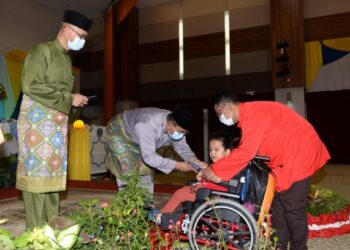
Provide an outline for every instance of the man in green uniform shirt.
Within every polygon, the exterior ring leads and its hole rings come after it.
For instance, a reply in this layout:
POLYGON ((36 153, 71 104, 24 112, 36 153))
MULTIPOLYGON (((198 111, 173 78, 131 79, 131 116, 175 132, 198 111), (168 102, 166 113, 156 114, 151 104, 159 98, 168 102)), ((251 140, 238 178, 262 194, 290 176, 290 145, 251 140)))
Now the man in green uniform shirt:
POLYGON ((88 30, 92 26, 92 21, 80 13, 72 10, 65 10, 62 25, 55 40, 36 45, 29 53, 25 61, 22 78, 22 86, 23 96, 18 123, 19 151, 16 188, 21 189, 26 212, 26 228, 31 229, 35 227, 44 225, 50 219, 58 215, 59 205, 59 191, 66 190, 67 162, 67 125, 68 115, 72 106, 77 107, 82 107, 88 103, 88 98, 80 94, 72 94, 73 83, 72 64, 67 52, 71 50, 80 50, 84 45, 88 30))

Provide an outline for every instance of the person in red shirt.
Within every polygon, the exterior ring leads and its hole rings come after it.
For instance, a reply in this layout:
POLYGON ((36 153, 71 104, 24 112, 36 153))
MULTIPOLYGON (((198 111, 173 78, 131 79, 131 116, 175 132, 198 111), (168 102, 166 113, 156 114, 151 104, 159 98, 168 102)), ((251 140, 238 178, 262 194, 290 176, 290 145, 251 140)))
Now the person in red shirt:
POLYGON ((202 176, 209 181, 215 182, 228 181, 247 165, 256 154, 272 158, 268 164, 276 180, 276 192, 272 207, 272 226, 276 231, 280 249, 287 249, 290 242, 290 249, 307 249, 308 230, 306 209, 311 176, 329 160, 330 156, 325 146, 310 123, 297 113, 285 105, 277 102, 265 101, 248 102, 244 103, 239 102, 236 96, 227 92, 221 92, 214 97, 214 110, 223 124, 230 126, 237 124, 241 129, 242 133, 241 144, 226 157, 216 162, 209 167, 202 170, 202 176))

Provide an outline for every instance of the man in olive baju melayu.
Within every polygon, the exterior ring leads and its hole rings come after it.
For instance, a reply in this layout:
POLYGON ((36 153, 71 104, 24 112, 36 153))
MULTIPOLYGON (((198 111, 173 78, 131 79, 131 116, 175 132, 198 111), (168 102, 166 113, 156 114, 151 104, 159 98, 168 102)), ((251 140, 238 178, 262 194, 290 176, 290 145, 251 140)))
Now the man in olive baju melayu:
POLYGON ((80 94, 72 94, 73 83, 72 64, 67 52, 71 50, 80 50, 84 45, 87 32, 92 25, 92 21, 78 12, 68 9, 64 14, 62 25, 55 40, 36 45, 29 53, 25 61, 22 77, 22 87, 23 95, 18 122, 18 131, 19 149, 16 186, 22 193, 26 214, 26 228, 31 229, 37 226, 42 226, 49 220, 58 215, 59 205, 59 191, 66 190, 67 162, 67 127, 68 115, 72 106, 81 107, 88 103, 88 98, 80 94))

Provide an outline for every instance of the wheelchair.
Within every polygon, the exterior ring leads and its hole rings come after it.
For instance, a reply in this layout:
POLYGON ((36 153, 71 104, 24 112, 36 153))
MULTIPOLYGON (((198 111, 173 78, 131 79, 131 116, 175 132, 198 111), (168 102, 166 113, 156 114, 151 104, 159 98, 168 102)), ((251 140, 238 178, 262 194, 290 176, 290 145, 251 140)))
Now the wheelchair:
POLYGON ((221 183, 220 185, 226 187, 228 191, 220 191, 202 188, 198 189, 196 193, 196 198, 194 202, 188 201, 181 203, 174 213, 163 213, 161 221, 161 231, 173 231, 174 226, 182 231, 180 236, 181 240, 188 241, 192 250, 203 249, 246 249, 253 250, 258 249, 258 244, 259 234, 258 227, 264 220, 269 211, 275 191, 275 181, 265 163, 269 158, 260 156, 256 156, 249 164, 232 179, 227 183, 221 183), (249 211, 243 204, 253 204, 254 211, 249 211))

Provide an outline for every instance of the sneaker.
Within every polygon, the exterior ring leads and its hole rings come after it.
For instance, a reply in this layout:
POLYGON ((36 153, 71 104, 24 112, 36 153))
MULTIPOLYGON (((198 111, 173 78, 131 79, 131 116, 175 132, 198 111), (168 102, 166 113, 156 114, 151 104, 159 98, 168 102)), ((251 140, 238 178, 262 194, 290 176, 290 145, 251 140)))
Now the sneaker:
POLYGON ((161 224, 161 215, 162 215, 160 211, 155 209, 153 209, 148 213, 147 218, 147 219, 159 225, 161 224))

